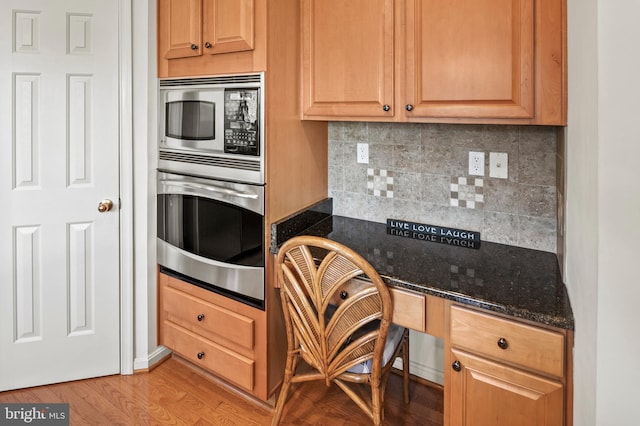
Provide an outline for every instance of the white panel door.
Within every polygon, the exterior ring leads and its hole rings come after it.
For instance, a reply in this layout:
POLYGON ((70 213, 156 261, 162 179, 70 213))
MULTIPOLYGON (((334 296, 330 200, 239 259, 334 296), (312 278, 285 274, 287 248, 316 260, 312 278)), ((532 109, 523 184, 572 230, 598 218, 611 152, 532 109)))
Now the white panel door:
POLYGON ((119 163, 118 0, 2 0, 0 6, 0 390, 5 390, 118 373, 120 369, 119 262, 119 163), (113 199, 114 207, 100 214, 97 207, 102 199, 113 199))

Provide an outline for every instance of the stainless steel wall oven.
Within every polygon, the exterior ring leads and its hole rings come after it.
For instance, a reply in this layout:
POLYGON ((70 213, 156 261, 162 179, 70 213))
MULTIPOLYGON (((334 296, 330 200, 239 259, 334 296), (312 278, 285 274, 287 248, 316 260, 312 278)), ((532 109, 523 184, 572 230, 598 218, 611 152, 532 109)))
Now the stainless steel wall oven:
POLYGON ((263 79, 261 74, 242 76, 232 76, 160 81, 160 129, 159 158, 157 178, 158 262, 162 272, 258 308, 264 309, 264 246, 265 234, 264 211, 264 134, 261 124, 265 117, 262 109, 263 79))

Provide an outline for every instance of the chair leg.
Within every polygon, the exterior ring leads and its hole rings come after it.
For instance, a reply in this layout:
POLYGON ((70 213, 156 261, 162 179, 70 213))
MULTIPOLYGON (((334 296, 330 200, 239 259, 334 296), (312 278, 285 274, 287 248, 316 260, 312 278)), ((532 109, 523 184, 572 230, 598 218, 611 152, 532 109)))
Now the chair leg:
POLYGON ((287 358, 284 376, 283 381, 278 399, 274 410, 274 414, 271 425, 276 426, 278 425, 282 415, 283 409, 287 399, 289 389, 291 385, 293 374, 296 368, 297 363, 295 355, 289 354, 287 358))
POLYGON ((403 391, 404 403, 408 404, 410 400, 409 389, 409 331, 405 329, 405 335, 403 336, 402 349, 403 375, 403 391))
POLYGON ((372 403, 372 419, 375 426, 381 426, 383 419, 383 401, 382 392, 384 392, 384 385, 381 385, 380 378, 371 381, 372 403))

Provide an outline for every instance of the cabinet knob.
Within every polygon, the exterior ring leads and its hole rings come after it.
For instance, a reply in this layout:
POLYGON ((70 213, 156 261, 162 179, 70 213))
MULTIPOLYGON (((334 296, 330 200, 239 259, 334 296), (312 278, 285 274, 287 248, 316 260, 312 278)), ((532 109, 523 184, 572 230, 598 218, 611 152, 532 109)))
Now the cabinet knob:
POLYGON ((412 106, 414 105, 408 104, 407 103, 406 107, 405 107, 407 111, 412 111, 414 107, 412 106))
POLYGON ((501 338, 498 339, 497 344, 501 349, 506 350, 508 347, 509 346, 507 341, 506 340, 506 339, 501 337, 501 338))
POLYGON ((344 300, 348 297, 348 292, 343 290, 343 291, 340 292, 340 297, 343 301, 344 300))
POLYGON ((386 105, 383 105, 383 110, 385 111, 389 111, 391 109, 389 105, 388 104, 384 104, 386 105))
POLYGON ((205 355, 205 353, 204 352, 200 352, 197 354, 197 358, 201 360, 205 355))
POLYGON ((208 49, 212 47, 212 44, 211 43, 207 41, 204 46, 208 49))
POLYGON ((457 360, 453 362, 452 365, 453 370, 457 372, 461 371, 461 365, 459 361, 457 360))
POLYGON ((198 314, 197 316, 197 320, 199 321, 203 321, 203 320, 205 317, 205 315, 203 314, 198 314))
POLYGON ((198 49, 198 45, 196 44, 191 44, 191 48, 192 50, 196 50, 198 49))

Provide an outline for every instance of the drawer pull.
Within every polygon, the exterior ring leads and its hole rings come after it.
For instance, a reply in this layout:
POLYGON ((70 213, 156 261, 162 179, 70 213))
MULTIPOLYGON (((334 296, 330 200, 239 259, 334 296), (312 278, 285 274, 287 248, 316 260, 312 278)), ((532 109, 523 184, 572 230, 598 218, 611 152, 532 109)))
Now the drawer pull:
POLYGON ((459 361, 457 360, 452 363, 452 367, 454 371, 459 372, 461 371, 461 365, 459 361))
POLYGON ((197 358, 201 360, 202 359, 204 358, 205 354, 204 352, 200 352, 197 354, 197 358))
POLYGON ((497 342, 497 344, 501 349, 506 350, 508 347, 509 346, 507 340, 501 337, 497 342))
POLYGON ((203 314, 198 314, 197 316, 197 320, 199 321, 203 321, 203 320, 205 317, 205 315, 203 314))

